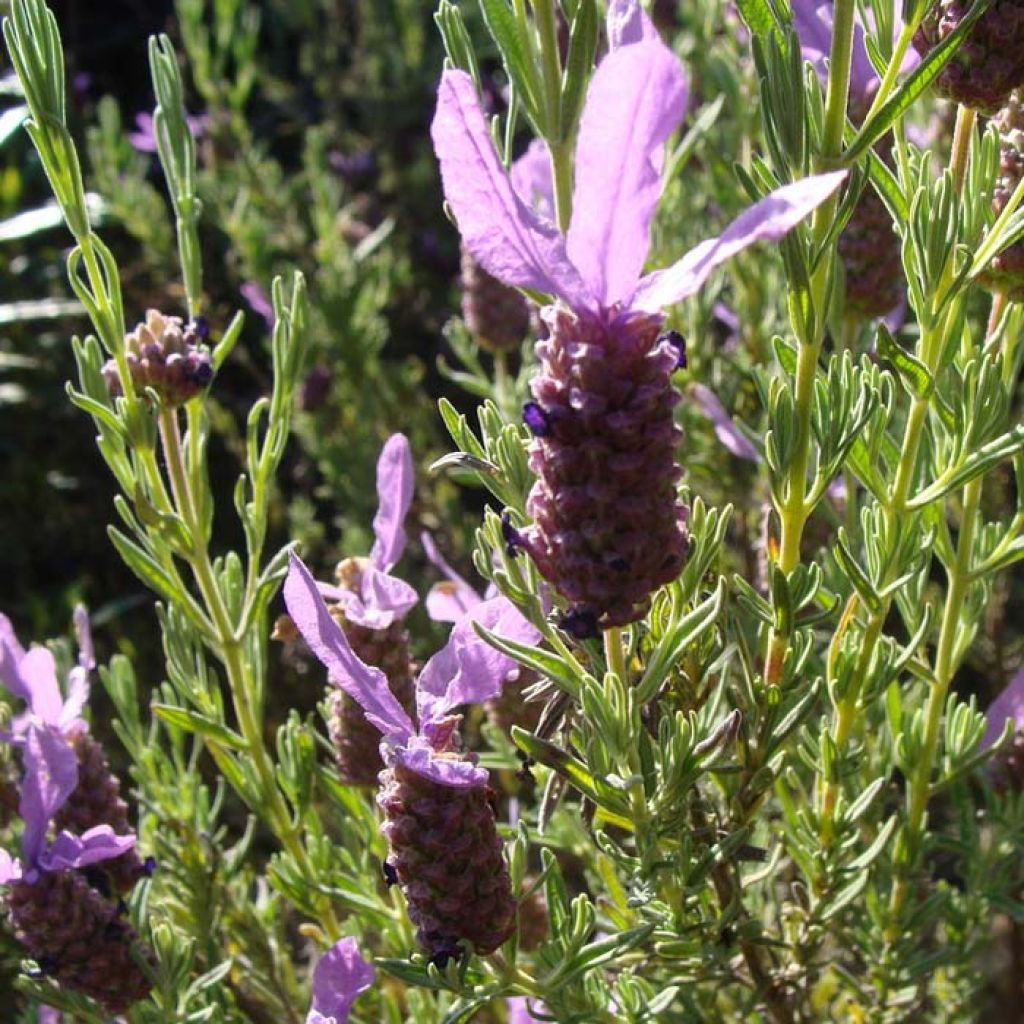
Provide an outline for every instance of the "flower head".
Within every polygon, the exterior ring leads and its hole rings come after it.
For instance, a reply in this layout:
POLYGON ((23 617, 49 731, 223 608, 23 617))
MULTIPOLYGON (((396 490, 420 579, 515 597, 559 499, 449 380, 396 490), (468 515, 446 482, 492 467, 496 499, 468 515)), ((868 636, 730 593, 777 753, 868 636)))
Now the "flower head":
POLYGON ((330 678, 364 708, 368 720, 383 733, 385 764, 402 764, 440 784, 458 787, 484 785, 488 773, 471 760, 451 757, 454 734, 459 719, 451 714, 459 705, 484 702, 499 693, 504 682, 519 670, 515 661, 480 639, 473 625, 478 624, 503 637, 528 644, 537 642, 540 634, 505 597, 495 597, 476 604, 455 624, 447 644, 427 661, 416 680, 416 709, 418 730, 391 690, 382 671, 364 663, 356 655, 320 596, 320 587, 294 554, 284 588, 285 601, 294 624, 314 653, 329 670, 330 678))
POLYGON ((78 771, 75 753, 61 737, 32 722, 27 728, 24 737, 24 755, 25 773, 20 791, 19 812, 24 823, 21 862, 13 858, 5 851, 0 850, 0 886, 22 880, 32 885, 40 876, 87 866, 118 857, 135 846, 135 836, 117 836, 109 825, 99 825, 78 836, 62 830, 50 844, 46 838, 49 823, 66 802, 78 783, 78 771))
POLYGON ((346 1024, 351 1007, 358 996, 372 985, 376 975, 375 968, 360 955, 355 938, 344 938, 337 942, 328 952, 323 955, 314 970, 312 1004, 306 1019, 306 1024, 346 1024))

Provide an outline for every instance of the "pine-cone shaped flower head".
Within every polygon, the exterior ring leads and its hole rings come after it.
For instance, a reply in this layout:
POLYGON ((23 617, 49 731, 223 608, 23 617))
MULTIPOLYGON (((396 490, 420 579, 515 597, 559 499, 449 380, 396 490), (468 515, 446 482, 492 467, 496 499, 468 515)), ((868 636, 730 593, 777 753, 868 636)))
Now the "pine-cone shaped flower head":
POLYGON ((8 900, 15 936, 34 960, 63 987, 95 999, 110 1015, 121 1014, 148 994, 152 985, 134 957, 141 956, 155 963, 151 953, 140 944, 136 934, 118 906, 89 885, 84 876, 76 871, 66 870, 41 876, 32 883, 21 879, 12 885, 8 900))
MULTIPOLYGON (((388 861, 406 898, 409 916, 417 930, 417 941, 432 956, 459 955, 459 941, 470 941, 478 954, 488 955, 504 942, 515 928, 516 905, 496 826, 494 793, 488 785, 453 786, 438 781, 398 762, 385 772, 377 801, 384 814, 383 832, 389 843, 388 861)), ((453 761, 461 760, 458 754, 451 754, 453 761)))
POLYGON ((298 631, 327 668, 331 679, 362 706, 370 722, 384 734, 382 749, 386 766, 378 799, 385 816, 384 831, 389 843, 388 865, 400 884, 422 945, 435 958, 458 954, 460 941, 470 942, 479 953, 491 953, 514 929, 515 904, 497 833, 494 805, 486 770, 457 749, 456 734, 459 719, 452 709, 468 702, 479 703, 494 697, 517 670, 513 661, 480 639, 474 624, 519 643, 536 644, 540 633, 503 597, 480 602, 454 626, 448 643, 427 662, 416 681, 417 728, 400 704, 380 669, 367 665, 355 655, 344 631, 335 622, 309 572, 294 556, 284 589, 286 603, 298 631))
MULTIPOLYGON (((993 197, 993 214, 1000 216, 1024 176, 1024 89, 1013 91, 1002 109, 992 122, 1000 133, 1000 170, 993 197)), ((1001 292, 1014 301, 1024 301, 1024 240, 1018 240, 1000 252, 978 278, 983 286, 997 292, 1001 292)))
MULTIPOLYGON (((1020 0, 993 0, 987 9, 973 25, 959 47, 936 79, 935 85, 939 95, 988 115, 995 114, 1004 104, 1013 89, 1024 86, 1024 2, 1020 0)), ((915 48, 923 56, 957 29, 972 5, 968 0, 937 0, 923 20, 913 39, 915 48)))
MULTIPOLYGON (((381 731, 368 721, 362 707, 339 687, 331 686, 328 693, 328 729, 340 778, 350 785, 375 785, 384 765, 379 752, 381 731)), ((383 629, 375 630, 347 621, 335 606, 331 610, 332 616, 344 632, 354 653, 362 661, 381 670, 403 709, 410 715, 414 712, 414 674, 408 633, 400 620, 383 629)))
POLYGON ((681 434, 673 419, 673 408, 681 398, 670 382, 678 361, 678 349, 659 337, 660 317, 634 313, 610 321, 557 309, 549 319, 551 335, 537 346, 541 369, 530 385, 536 402, 529 462, 537 477, 526 507, 535 524, 522 534, 523 542, 542 574, 573 607, 592 611, 600 628, 626 624, 644 615, 652 591, 678 577, 686 556, 686 511, 677 498, 676 485, 681 473, 674 456, 681 434))
MULTIPOLYGON (((120 795, 120 782, 111 771, 102 746, 87 731, 79 730, 68 737, 77 760, 78 784, 55 815, 53 821, 56 830, 82 834, 97 826, 108 825, 117 835, 130 835, 133 831, 128 820, 128 807, 120 795)), ((99 866, 109 880, 116 892, 124 894, 130 891, 147 872, 134 846, 116 858, 108 860, 99 866)))
MULTIPOLYGON (((201 321, 184 322, 178 317, 165 315, 150 308, 144 321, 125 337, 125 355, 135 390, 141 393, 147 388, 152 388, 165 408, 176 408, 198 395, 209 385, 213 377, 213 362, 208 348, 203 342, 207 331, 201 321)), ((110 359, 104 366, 103 373, 111 393, 116 396, 123 392, 116 362, 110 359)))
POLYGON ((469 333, 480 347, 493 352, 517 351, 530 325, 530 312, 528 302, 520 292, 503 284, 482 268, 464 245, 461 251, 462 316, 469 333))
POLYGON ((717 266, 757 240, 778 239, 840 187, 844 173, 812 177, 781 188, 741 215, 718 238, 707 240, 667 269, 642 276, 650 245, 650 224, 660 194, 664 144, 686 114, 687 83, 683 70, 636 0, 610 0, 607 13, 608 52, 591 78, 577 134, 571 221, 563 235, 504 170, 494 147, 472 78, 463 72, 449 69, 442 76, 432 134, 447 199, 467 248, 486 270, 506 284, 551 295, 555 304, 547 322, 557 336, 545 340, 535 395, 551 437, 537 440, 530 459, 540 478, 529 507, 536 523, 525 539, 540 568, 576 612, 607 624, 629 621, 643 613, 651 588, 666 578, 669 562, 679 570, 682 539, 674 467, 662 464, 674 441, 670 410, 676 399, 669 382, 674 355, 658 343, 661 310, 694 294, 717 266), (619 488, 658 465, 669 476, 640 482, 638 494, 623 497, 619 488), (641 555, 633 542, 639 531, 649 538, 648 550, 665 541, 669 550, 641 555), (583 423, 597 425, 598 437, 583 439, 583 423), (598 465, 597 450, 615 466, 598 465))

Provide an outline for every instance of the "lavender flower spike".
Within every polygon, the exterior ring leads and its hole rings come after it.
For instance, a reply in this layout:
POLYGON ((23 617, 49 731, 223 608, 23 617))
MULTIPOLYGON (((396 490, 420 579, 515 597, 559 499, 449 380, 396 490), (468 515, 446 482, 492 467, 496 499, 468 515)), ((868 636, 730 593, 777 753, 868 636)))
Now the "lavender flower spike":
POLYGON ((350 1008, 360 994, 372 985, 376 976, 375 968, 360 955, 355 938, 342 938, 320 960, 314 970, 312 1004, 306 1019, 306 1024, 347 1024, 350 1008))
POLYGON ((1019 791, 1024 790, 1024 668, 1021 668, 986 711, 987 727, 979 748, 985 750, 993 746, 1002 734, 1007 722, 1011 722, 1015 729, 1009 741, 989 762, 988 772, 993 788, 1000 791, 1007 790, 1019 791))
POLYGON ((530 466, 539 475, 526 506, 535 524, 523 532, 523 545, 571 608, 605 628, 634 621, 644 615, 653 590, 677 576, 686 557, 686 513, 677 499, 675 451, 679 436, 671 411, 680 398, 670 382, 679 354, 661 336, 662 309, 694 294, 718 265, 758 240, 777 240, 838 189, 846 172, 812 177, 780 188, 742 214, 718 237, 705 241, 669 268, 643 275, 650 243, 650 224, 661 193, 664 144, 685 116, 688 83, 675 55, 662 43, 636 0, 613 0, 608 9, 608 35, 613 47, 592 76, 578 131, 572 218, 564 236, 522 196, 524 174, 510 179, 498 158, 470 76, 450 69, 442 76, 432 134, 445 192, 466 246, 486 270, 504 283, 549 294, 555 303, 544 312, 551 335, 538 346, 541 370, 533 382, 534 420, 550 425, 531 441, 530 466))
POLYGON ((518 670, 513 661, 483 642, 472 627, 475 620, 503 636, 534 644, 540 635, 503 597, 480 603, 456 624, 448 644, 431 658, 417 679, 418 730, 389 689, 381 672, 359 660, 323 602, 316 584, 302 563, 293 556, 284 587, 285 600, 296 627, 329 670, 331 679, 359 704, 385 737, 381 747, 387 769, 381 773, 378 803, 384 813, 383 831, 390 846, 388 865, 402 888, 420 943, 439 961, 458 954, 461 941, 469 942, 482 956, 493 952, 515 928, 515 904, 497 830, 487 770, 458 750, 456 731, 460 718, 452 712, 461 704, 487 700, 518 670))

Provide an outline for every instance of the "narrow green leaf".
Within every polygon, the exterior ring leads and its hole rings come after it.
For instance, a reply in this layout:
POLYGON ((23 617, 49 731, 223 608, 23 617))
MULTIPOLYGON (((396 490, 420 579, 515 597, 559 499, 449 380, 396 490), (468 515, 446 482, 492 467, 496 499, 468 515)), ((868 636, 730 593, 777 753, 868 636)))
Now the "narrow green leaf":
POLYGON ((767 0, 737 0, 737 7, 742 18, 753 36, 757 38, 765 38, 772 32, 780 33, 781 29, 767 0))
POLYGON ((189 709, 158 703, 151 705, 151 709, 160 719, 189 733, 201 735, 231 749, 246 749, 247 745, 243 737, 226 726, 189 709))
POLYGON ((536 72, 523 49, 515 17, 504 0, 479 0, 479 5, 486 25, 497 46, 510 79, 515 85, 524 104, 527 116, 539 131, 542 127, 538 122, 539 111, 536 72))
POLYGON ((908 508, 917 509, 939 499, 951 492, 960 488, 1024 449, 1024 423, 971 453, 965 458, 955 470, 946 472, 935 483, 908 502, 908 508))
POLYGON ((934 387, 934 381, 931 374, 923 363, 896 343, 885 323, 879 323, 876 338, 877 351, 880 358, 891 365, 910 392, 917 398, 925 399, 931 394, 934 387))
POLYGON ((519 663, 535 671, 556 683, 562 689, 573 697, 578 695, 582 681, 562 659, 544 650, 506 639, 488 630, 478 622, 474 622, 473 626, 478 635, 492 646, 511 657, 519 663))
POLYGON ((581 0, 573 19, 562 89, 560 123, 564 137, 574 131, 580 115, 590 77, 597 45, 599 24, 595 0, 581 0))

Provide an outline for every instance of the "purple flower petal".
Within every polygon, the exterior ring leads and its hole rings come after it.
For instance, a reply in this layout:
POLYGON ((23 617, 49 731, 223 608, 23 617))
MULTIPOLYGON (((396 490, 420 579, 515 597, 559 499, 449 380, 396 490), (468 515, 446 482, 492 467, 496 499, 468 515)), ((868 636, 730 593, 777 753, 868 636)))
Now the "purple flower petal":
POLYGON ((318 585, 321 593, 334 599, 343 607, 346 618, 355 623, 371 629, 385 629, 394 621, 404 616, 418 601, 418 594, 408 583, 401 579, 379 571, 367 564, 361 572, 359 593, 344 589, 318 585))
POLYGON ((30 701, 30 693, 21 675, 19 667, 26 654, 18 639, 11 622, 6 615, 0 612, 0 681, 11 694, 26 701, 30 701))
POLYGON ((79 664, 87 670, 91 670, 96 667, 95 653, 88 614, 84 606, 78 604, 75 608, 73 614, 74 627, 79 650, 79 664))
MULTIPOLYGON (((542 1019, 533 1015, 530 1010, 530 1000, 524 996, 518 996, 505 999, 508 1010, 507 1024, 538 1024, 542 1019)), ((534 1000, 533 1007, 542 1013, 546 1011, 544 1005, 534 1000)))
POLYGON ((481 703, 499 694, 505 682, 519 673, 518 663, 483 640, 474 629, 474 623, 479 623, 497 636, 523 644, 534 645, 541 635, 506 597, 499 596, 480 603, 465 614, 453 628, 448 643, 426 663, 417 682, 417 711, 421 725, 441 719, 456 707, 470 703, 481 703))
POLYGON ((24 753, 25 774, 21 786, 19 811, 25 825, 22 841, 23 851, 26 863, 33 865, 37 864, 44 849, 47 827, 54 814, 65 802, 78 783, 78 771, 76 755, 70 746, 60 737, 47 730, 31 724, 27 730, 24 753))
POLYGON ((74 729, 80 727, 85 727, 85 723, 80 716, 90 694, 89 674, 86 668, 80 665, 72 669, 68 678, 68 696, 61 709, 56 724, 59 731, 65 735, 74 729))
POLYGON ((631 298, 648 254, 650 223, 661 192, 661 161, 665 141, 679 125, 685 113, 687 93, 686 78, 676 57, 657 39, 626 46, 609 54, 600 64, 591 81, 581 121, 576 153, 576 173, 573 213, 566 240, 567 253, 598 302, 606 308, 631 298))
POLYGON ((420 534, 421 543, 428 560, 446 576, 446 581, 433 585, 425 602, 428 615, 435 622, 456 622, 467 612, 483 600, 476 590, 450 566, 439 551, 432 538, 426 531, 420 534))
POLYGON ((525 205, 531 209, 543 220, 553 223, 555 216, 553 179, 549 152, 544 141, 540 139, 533 139, 522 156, 512 163, 509 173, 513 188, 525 205))
POLYGON ((295 555, 291 553, 289 570, 284 586, 285 603, 296 627, 312 651, 327 668, 331 679, 360 704, 370 722, 386 736, 405 741, 414 733, 413 723, 390 689, 386 676, 379 669, 365 665, 353 652, 343 632, 330 615, 308 570, 295 555))
POLYGON ((355 938, 343 938, 321 957, 313 973, 313 998, 306 1024, 326 1024, 331 1021, 340 1024, 347 1022, 351 1006, 359 995, 373 984, 376 975, 375 968, 361 956, 355 938))
POLYGON ((262 287, 254 282, 244 282, 238 290, 252 310, 264 320, 269 329, 273 329, 276 322, 276 317, 272 301, 262 287))
POLYGON ((396 763, 440 784, 457 788, 465 788, 486 785, 489 778, 489 772, 470 758, 436 752, 428 740, 416 736, 414 741, 404 746, 391 748, 382 747, 386 761, 396 763))
POLYGON ((18 880, 23 877, 23 872, 21 862, 13 857, 5 850, 0 847, 0 886, 6 886, 13 882, 18 880))
POLYGON ((373 522, 373 527, 376 539, 370 557, 377 568, 386 572, 397 563, 405 549, 406 541, 404 522, 413 497, 414 471, 410 447, 407 438, 401 434, 394 434, 384 445, 377 463, 377 487, 379 506, 373 522))
POLYGON ((1024 729, 1024 668, 1022 668, 1014 676, 1001 693, 986 711, 987 727, 981 743, 981 749, 986 749, 992 746, 1000 736, 1007 720, 1012 721, 1016 730, 1024 729))
POLYGON ((445 196, 452 209, 465 244, 484 269, 506 284, 558 295, 575 308, 593 302, 579 274, 568 259, 563 238, 553 226, 537 217, 516 193, 494 149, 472 79, 463 71, 445 70, 439 86, 437 108, 431 129, 435 152, 439 160, 445 196))
POLYGON ((799 180, 777 189, 736 218, 719 237, 703 241, 673 265, 643 277, 631 303, 633 308, 655 313, 695 294, 717 267, 757 241, 777 241, 836 191, 848 174, 842 170, 799 180))
POLYGON ((610 50, 645 41, 661 39, 656 28, 637 0, 610 0, 607 6, 606 26, 610 50))
POLYGON ((99 825, 88 830, 79 837, 67 831, 62 831, 50 846, 38 859, 39 867, 46 872, 54 872, 87 866, 118 857, 135 846, 136 839, 134 835, 116 835, 110 825, 99 825))
POLYGON ((37 1024, 61 1024, 61 1015, 59 1011, 49 1006, 40 1006, 38 1016, 38 1020, 37 1024))
POLYGON ((712 421, 717 439, 735 456, 754 462, 760 462, 760 455, 748 438, 737 428, 717 397, 711 389, 701 384, 694 384, 691 389, 692 395, 706 417, 712 421))

